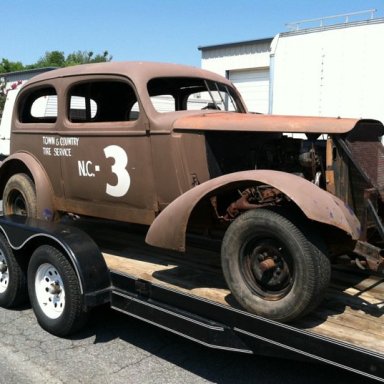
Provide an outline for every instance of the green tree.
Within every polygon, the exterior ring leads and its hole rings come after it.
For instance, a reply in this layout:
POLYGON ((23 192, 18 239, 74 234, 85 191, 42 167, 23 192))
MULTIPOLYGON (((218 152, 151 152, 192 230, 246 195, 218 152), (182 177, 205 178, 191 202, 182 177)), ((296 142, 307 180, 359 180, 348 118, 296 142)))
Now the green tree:
POLYGON ((5 88, 5 82, 0 81, 0 119, 1 119, 3 112, 4 107, 6 99, 5 88))
MULTIPOLYGON (((49 67, 63 67, 84 64, 88 63, 107 62, 112 60, 112 56, 106 51, 95 55, 93 51, 76 51, 65 56, 64 52, 55 50, 56 51, 48 51, 35 63, 26 66, 19 62, 14 62, 4 58, 0 62, 0 74, 30 69, 49 67)), ((0 116, 1 118, 6 97, 5 81, 2 82, 0 77, 0 116)))
POLYGON ((112 57, 113 56, 110 56, 108 51, 104 51, 102 54, 98 54, 94 55, 95 54, 91 51, 78 51, 72 53, 68 55, 65 61, 65 65, 68 66, 82 64, 90 63, 105 62, 111 61, 112 57))
POLYGON ((7 60, 9 59, 2 58, 1 62, 0 63, 0 73, 5 73, 19 71, 24 69, 24 67, 22 63, 20 62, 14 62, 7 60))
POLYGON ((44 56, 39 59, 37 63, 32 65, 34 69, 35 68, 51 67, 52 66, 59 67, 63 67, 83 64, 101 62, 106 62, 111 60, 112 56, 106 50, 101 54, 94 55, 94 52, 90 51, 78 51, 71 53, 66 56, 65 57, 64 52, 58 51, 49 51, 51 52, 46 52, 44 56))
POLYGON ((58 51, 50 51, 45 53, 45 55, 38 60, 34 65, 33 63, 31 67, 35 68, 54 67, 64 67, 65 65, 65 57, 64 52, 58 51))
POLYGON ((98 54, 93 57, 91 62, 95 63, 100 62, 108 62, 112 60, 112 56, 110 55, 108 51, 104 51, 102 54, 98 54))
POLYGON ((48 51, 35 63, 28 65, 24 65, 20 62, 14 62, 2 57, 0 64, 0 73, 5 73, 19 71, 27 69, 31 69, 49 67, 63 67, 90 63, 107 62, 112 60, 112 57, 107 50, 101 53, 95 55, 93 51, 76 51, 65 56, 64 52, 55 50, 56 51, 48 51))

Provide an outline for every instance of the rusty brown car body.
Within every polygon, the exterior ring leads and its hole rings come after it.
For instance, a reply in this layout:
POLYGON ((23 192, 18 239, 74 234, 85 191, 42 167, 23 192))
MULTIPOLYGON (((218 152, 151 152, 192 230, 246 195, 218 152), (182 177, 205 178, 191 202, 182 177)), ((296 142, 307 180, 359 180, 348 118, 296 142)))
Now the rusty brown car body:
POLYGON ((384 228, 382 223, 384 179, 384 154, 380 139, 384 132, 383 124, 374 120, 265 115, 248 113, 241 97, 230 81, 215 74, 191 67, 167 64, 133 62, 127 63, 105 63, 60 69, 37 76, 26 84, 18 95, 12 121, 11 154, 0 166, 0 186, 6 214, 24 214, 47 220, 58 219, 64 212, 148 225, 147 243, 156 246, 181 251, 185 250, 187 233, 221 240, 224 276, 235 297, 247 310, 282 321, 289 321, 306 313, 318 302, 329 281, 329 263, 345 253, 360 267, 380 272, 383 267, 384 228), (293 298, 305 290, 309 292, 302 304, 293 298))

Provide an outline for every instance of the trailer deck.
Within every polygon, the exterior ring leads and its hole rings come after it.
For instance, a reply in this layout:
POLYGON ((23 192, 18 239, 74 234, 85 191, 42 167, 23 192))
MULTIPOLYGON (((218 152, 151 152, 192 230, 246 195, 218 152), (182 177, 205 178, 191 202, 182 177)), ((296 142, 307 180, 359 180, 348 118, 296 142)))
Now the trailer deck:
MULTIPOLYGON (((364 360, 354 366, 352 353, 359 352, 384 363, 384 277, 372 275, 353 266, 344 265, 333 268, 331 285, 321 305, 314 311, 305 317, 288 325, 279 324, 279 327, 290 333, 289 343, 282 345, 284 349, 302 357, 312 357, 342 366, 350 370, 363 370, 359 364, 364 364, 364 360), (289 345, 293 340, 299 338, 302 345, 307 338, 307 351, 289 345), (345 349, 345 357, 339 361, 336 357, 336 345, 345 349), (322 344, 326 340, 330 343, 322 344)), ((233 298, 222 276, 220 266, 220 256, 217 250, 208 250, 190 246, 185 254, 153 248, 144 243, 143 230, 128 232, 126 225, 105 228, 96 226, 86 227, 102 250, 107 264, 112 273, 112 280, 121 281, 122 276, 135 282, 140 287, 132 287, 130 294, 135 295, 139 292, 139 297, 143 300, 158 300, 154 295, 155 290, 164 290, 181 294, 186 298, 193 298, 214 304, 218 307, 231 309, 237 314, 244 313, 233 298)), ((266 336, 264 326, 272 324, 278 324, 246 313, 246 318, 258 319, 259 324, 256 328, 259 335, 266 336)), ((220 322, 220 318, 200 312, 199 316, 220 322)), ((280 344, 279 337, 275 338, 271 343, 280 344)), ((247 342, 243 352, 249 351, 247 342)), ((184 306, 181 310, 188 311, 188 306, 184 306)), ((370 372, 377 374, 376 367, 370 372)), ((194 314, 198 313, 194 304, 194 314)))
MULTIPOLYGON (((291 324, 295 327, 352 344, 357 347, 363 347, 379 353, 384 353, 384 315, 383 300, 379 298, 384 296, 384 279, 376 276, 367 276, 363 273, 357 275, 351 271, 345 270, 335 270, 332 275, 332 283, 322 304, 313 312, 302 319, 291 324)), ((161 264, 146 259, 142 252, 128 251, 126 257, 103 253, 110 271, 133 276, 139 279, 196 296, 235 308, 239 308, 221 278, 213 273, 202 276, 202 270, 195 269, 175 262, 165 262, 161 264), (131 257, 133 253, 143 259, 139 260, 131 257)))

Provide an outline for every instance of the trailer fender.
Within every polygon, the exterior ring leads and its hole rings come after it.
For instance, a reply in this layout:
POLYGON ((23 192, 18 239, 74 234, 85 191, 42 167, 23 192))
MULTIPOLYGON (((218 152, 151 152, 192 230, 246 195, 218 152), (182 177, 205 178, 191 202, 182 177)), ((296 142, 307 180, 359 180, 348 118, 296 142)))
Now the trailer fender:
POLYGON ((229 174, 212 179, 199 185, 188 191, 176 199, 164 209, 154 221, 150 227, 145 240, 149 245, 185 252, 185 237, 188 221, 194 207, 207 195, 212 196, 224 189, 238 189, 245 188, 255 183, 267 184, 278 189, 292 200, 301 209, 308 219, 336 227, 346 232, 355 240, 359 238, 361 230, 360 223, 351 209, 344 202, 305 179, 295 175, 279 171, 267 170, 256 170, 252 171, 245 171, 229 174))
POLYGON ((84 297, 84 302, 87 307, 98 305, 109 301, 110 287, 110 274, 103 256, 99 248, 90 236, 83 231, 75 227, 33 218, 22 216, 13 215, 11 216, 0 216, 0 232, 4 235, 12 249, 23 264, 27 264, 32 253, 36 249, 41 245, 51 245, 62 251, 72 265, 78 278, 81 293, 84 297))
POLYGON ((53 191, 52 186, 44 169, 36 158, 30 154, 25 152, 18 152, 8 157, 1 163, 0 172, 0 178, 1 182, 0 187, 1 196, 2 195, 7 181, 9 177, 17 173, 27 170, 29 171, 33 179, 36 190, 37 208, 37 219, 52 220, 54 215, 55 210, 53 200, 53 191))

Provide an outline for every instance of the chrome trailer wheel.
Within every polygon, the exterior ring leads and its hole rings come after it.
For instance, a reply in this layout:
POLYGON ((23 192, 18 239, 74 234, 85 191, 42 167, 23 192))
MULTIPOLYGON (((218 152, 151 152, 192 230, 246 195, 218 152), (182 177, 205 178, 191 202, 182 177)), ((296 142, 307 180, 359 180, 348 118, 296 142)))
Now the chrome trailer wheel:
POLYGON ((43 313, 50 319, 56 319, 61 316, 65 308, 65 290, 62 278, 57 269, 51 263, 44 263, 38 267, 35 277, 35 290, 37 301, 43 313))
POLYGON ((72 265, 63 252, 56 248, 49 245, 42 245, 36 249, 32 255, 28 268, 28 290, 31 303, 33 310, 38 321, 42 328, 51 333, 58 336, 66 336, 78 330, 84 323, 87 317, 86 309, 83 303, 83 297, 77 275, 72 265))

